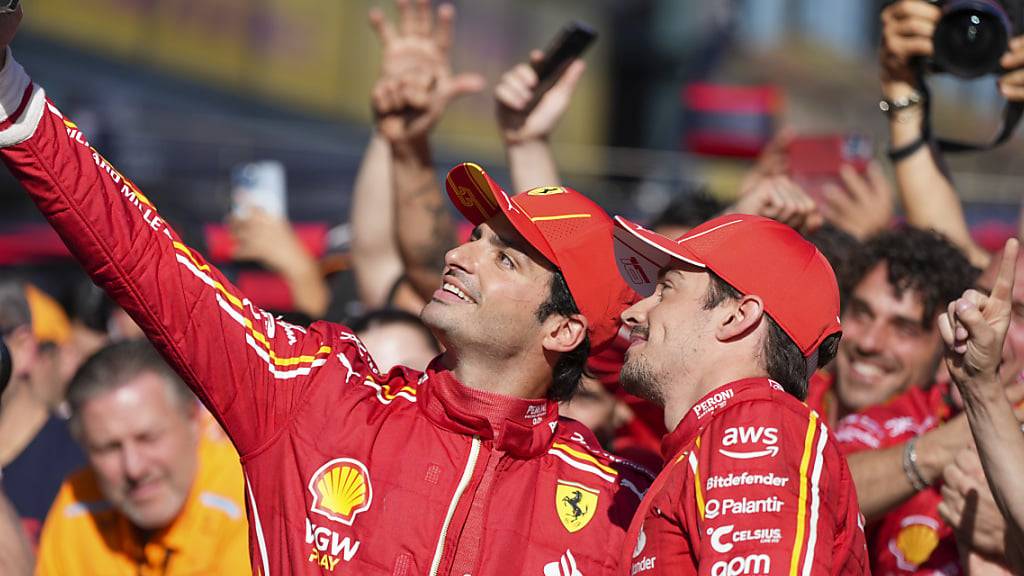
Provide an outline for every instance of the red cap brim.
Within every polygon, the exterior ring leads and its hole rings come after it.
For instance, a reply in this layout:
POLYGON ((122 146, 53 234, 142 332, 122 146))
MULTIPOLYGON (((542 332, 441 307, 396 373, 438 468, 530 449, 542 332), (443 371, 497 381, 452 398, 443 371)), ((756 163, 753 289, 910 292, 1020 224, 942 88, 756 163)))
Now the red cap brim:
POLYGON ((536 225, 516 205, 510 197, 479 165, 472 163, 462 163, 451 169, 446 177, 446 190, 452 202, 464 217, 474 225, 478 225, 502 213, 529 244, 538 250, 547 259, 558 268, 559 262, 555 253, 536 225))
POLYGON ((702 268, 706 266, 691 251, 673 240, 649 230, 642 226, 620 216, 615 216, 616 227, 614 233, 616 261, 623 279, 639 294, 646 297, 654 293, 660 272, 676 260, 702 268))

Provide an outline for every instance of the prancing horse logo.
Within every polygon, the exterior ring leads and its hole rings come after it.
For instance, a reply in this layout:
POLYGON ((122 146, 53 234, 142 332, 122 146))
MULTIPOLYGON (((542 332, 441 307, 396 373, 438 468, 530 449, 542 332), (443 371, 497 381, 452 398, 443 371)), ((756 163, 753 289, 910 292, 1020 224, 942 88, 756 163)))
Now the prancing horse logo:
POLYGON ((577 483, 559 479, 556 490, 556 512, 564 527, 571 533, 577 532, 585 527, 593 517, 596 511, 599 500, 600 491, 577 483))
POLYGON ((563 502, 571 507, 572 511, 573 520, 576 520, 585 514, 590 509, 582 508, 580 504, 583 498, 583 493, 579 490, 572 490, 572 496, 564 496, 562 499, 563 502))

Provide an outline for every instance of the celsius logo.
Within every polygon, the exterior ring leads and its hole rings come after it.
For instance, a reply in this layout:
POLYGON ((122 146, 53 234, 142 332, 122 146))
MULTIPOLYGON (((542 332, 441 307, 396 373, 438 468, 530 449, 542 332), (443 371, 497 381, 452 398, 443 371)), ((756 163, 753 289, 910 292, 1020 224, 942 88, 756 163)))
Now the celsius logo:
POLYGON ((738 530, 734 530, 734 525, 726 525, 707 530, 713 550, 719 553, 728 553, 733 549, 734 543, 749 542, 757 542, 761 544, 778 544, 782 538, 782 531, 778 528, 765 528, 738 530))
POLYGON ((734 525, 725 525, 714 529, 708 529, 712 548, 715 552, 722 553, 726 553, 732 550, 734 546, 732 543, 726 542, 722 542, 722 538, 731 534, 734 528, 734 525))
POLYGON ((356 516, 370 507, 372 500, 372 489, 368 472, 365 466, 357 460, 346 458, 340 458, 329 461, 319 468, 310 480, 308 487, 314 499, 310 511, 351 527, 356 516))
POLYGON ((737 445, 760 444, 764 446, 763 450, 743 451, 733 451, 720 448, 719 452, 725 456, 736 459, 753 459, 768 456, 775 457, 778 453, 779 449, 777 445, 778 439, 778 429, 773 427, 731 427, 726 429, 722 439, 722 445, 727 447, 737 445))
POLYGON ((757 554, 744 557, 734 557, 727 561, 720 561, 713 564, 711 568, 711 576, 725 576, 766 575, 770 573, 771 560, 769 556, 764 554, 757 554))

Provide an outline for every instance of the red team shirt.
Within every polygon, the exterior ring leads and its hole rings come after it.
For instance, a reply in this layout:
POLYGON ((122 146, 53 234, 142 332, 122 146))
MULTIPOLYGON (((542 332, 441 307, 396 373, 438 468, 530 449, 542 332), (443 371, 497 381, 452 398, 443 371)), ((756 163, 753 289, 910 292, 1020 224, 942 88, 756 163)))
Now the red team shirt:
POLYGON ((343 326, 320 322, 306 328, 284 323, 253 305, 213 267, 181 242, 142 192, 103 159, 8 55, 8 64, 0 74, 0 143, 3 159, 87 271, 128 312, 219 421, 238 450, 244 470, 253 572, 263 575, 332 574, 343 575, 521 574, 551 576, 609 575, 618 572, 618 557, 627 526, 651 478, 601 450, 590 432, 574 421, 559 419, 555 402, 506 397, 469 389, 435 364, 423 372, 400 368, 382 375, 356 336, 343 326))
MULTIPOLYGON (((936 509, 942 500, 940 490, 941 484, 937 483, 919 492, 893 510, 869 529, 868 540, 873 573, 880 576, 913 574, 922 575, 941 574, 951 576, 962 574, 955 538, 950 527, 942 519, 936 509)), ((947 385, 936 384, 927 390, 915 387, 887 403, 847 417, 838 426, 836 438, 844 454, 897 445, 938 426, 950 418, 951 414, 947 385)))
POLYGON ((868 573, 864 536, 852 478, 844 460, 818 416, 772 381, 749 378, 718 388, 696 403, 677 428, 664 439, 662 450, 666 464, 649 491, 632 522, 623 552, 623 574, 641 576, 698 574, 716 576, 784 574, 806 576, 812 574, 854 575, 868 573))

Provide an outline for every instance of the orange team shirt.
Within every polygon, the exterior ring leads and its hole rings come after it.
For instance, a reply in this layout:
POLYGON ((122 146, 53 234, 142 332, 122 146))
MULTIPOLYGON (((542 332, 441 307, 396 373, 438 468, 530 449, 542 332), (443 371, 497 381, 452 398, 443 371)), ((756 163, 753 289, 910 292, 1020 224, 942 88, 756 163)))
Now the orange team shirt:
POLYGON ((199 463, 196 480, 182 512, 172 525, 158 533, 148 542, 142 542, 128 520, 104 500, 92 470, 87 468, 70 475, 63 484, 43 526, 35 575, 164 576, 207 574, 251 575, 247 541, 248 527, 245 513, 243 475, 236 451, 206 410, 199 446, 199 463))

